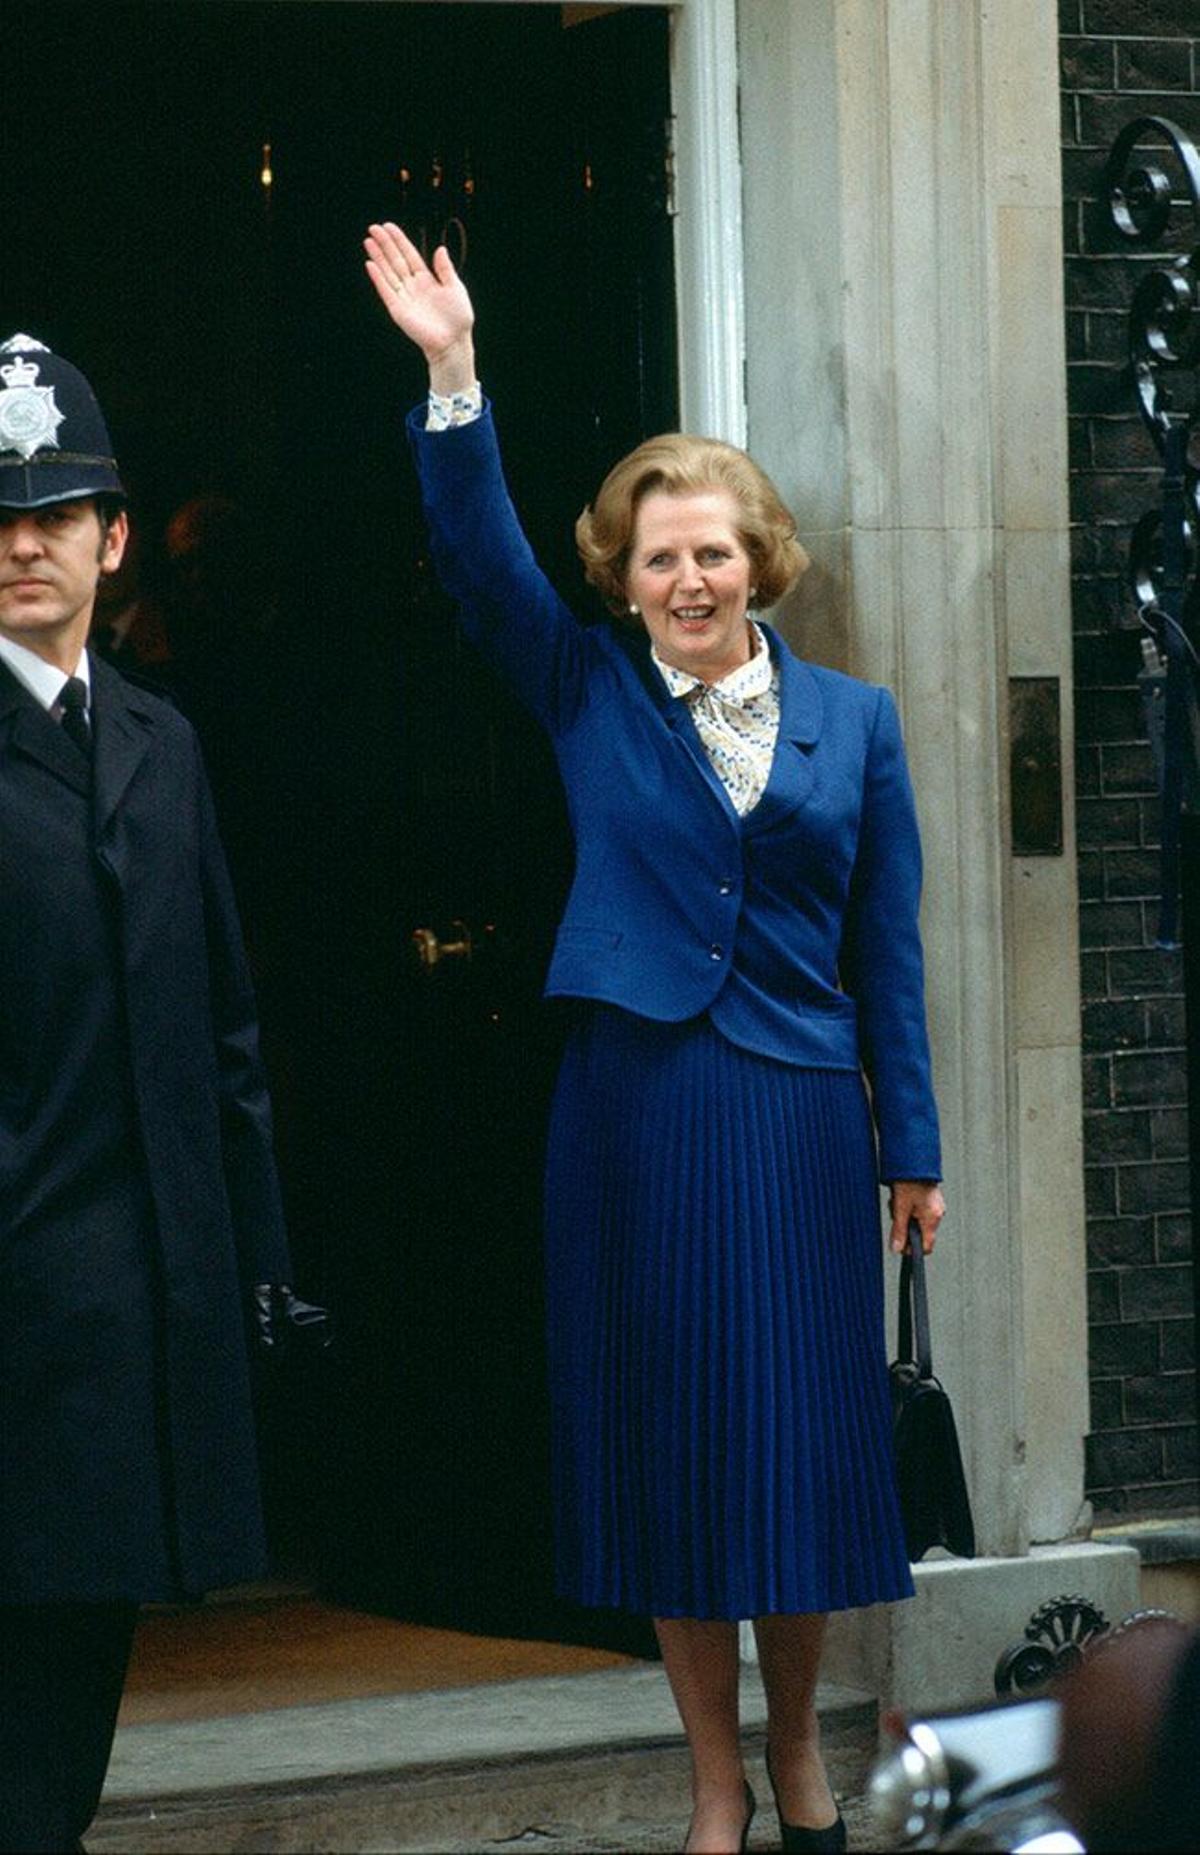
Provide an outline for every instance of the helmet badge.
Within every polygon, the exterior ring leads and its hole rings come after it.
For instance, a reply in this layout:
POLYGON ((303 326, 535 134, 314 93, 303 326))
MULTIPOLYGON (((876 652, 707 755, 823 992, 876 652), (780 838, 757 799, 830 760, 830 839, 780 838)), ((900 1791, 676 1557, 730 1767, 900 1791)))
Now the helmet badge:
POLYGON ((39 364, 20 357, 33 352, 49 352, 44 345, 27 336, 17 335, 2 344, 0 352, 15 355, 15 359, 0 365, 4 386, 0 393, 0 452, 13 451, 27 461, 42 447, 56 447, 58 429, 64 418, 55 401, 53 386, 38 386, 39 364))

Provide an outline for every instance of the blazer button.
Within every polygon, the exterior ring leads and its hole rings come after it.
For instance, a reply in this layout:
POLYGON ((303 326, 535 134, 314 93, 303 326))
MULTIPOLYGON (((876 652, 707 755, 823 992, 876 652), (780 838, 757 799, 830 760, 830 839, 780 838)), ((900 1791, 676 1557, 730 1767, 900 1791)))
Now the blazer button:
POLYGON ((728 896, 733 892, 734 884, 731 879, 726 878, 721 880, 718 885, 718 893, 722 896, 728 896))
POLYGON ((710 947, 709 954, 711 960, 718 962, 724 958, 724 949, 719 945, 715 944, 710 947))

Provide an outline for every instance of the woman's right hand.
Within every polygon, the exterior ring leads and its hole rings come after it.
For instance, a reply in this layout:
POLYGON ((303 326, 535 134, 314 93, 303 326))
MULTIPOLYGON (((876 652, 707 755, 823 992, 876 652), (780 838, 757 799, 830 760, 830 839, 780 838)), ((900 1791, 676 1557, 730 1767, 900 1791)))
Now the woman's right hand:
POLYGON ((370 225, 365 242, 367 272, 392 321, 420 348, 429 366, 432 389, 445 394, 464 390, 475 382, 475 371, 472 334, 475 313, 467 290, 443 245, 433 254, 432 269, 400 227, 388 222, 370 225))

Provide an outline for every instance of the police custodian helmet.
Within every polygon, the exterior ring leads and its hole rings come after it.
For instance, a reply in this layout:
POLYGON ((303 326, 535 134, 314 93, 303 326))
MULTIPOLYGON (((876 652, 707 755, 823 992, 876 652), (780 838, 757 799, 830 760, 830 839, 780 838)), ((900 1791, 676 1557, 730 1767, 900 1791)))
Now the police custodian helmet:
POLYGON ((103 494, 124 500, 124 493, 103 415, 88 381, 74 366, 32 337, 17 333, 0 344, 0 506, 32 508, 63 500, 103 494))

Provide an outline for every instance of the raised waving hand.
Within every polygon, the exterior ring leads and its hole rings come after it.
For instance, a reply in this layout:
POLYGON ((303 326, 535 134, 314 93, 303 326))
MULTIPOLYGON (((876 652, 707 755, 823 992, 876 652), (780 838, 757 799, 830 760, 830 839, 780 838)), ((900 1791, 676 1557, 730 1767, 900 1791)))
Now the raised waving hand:
POLYGON ((419 347, 429 365, 431 385, 436 392, 448 394, 469 387, 476 378, 472 336, 474 312, 470 297, 444 246, 437 247, 430 267, 400 226, 387 222, 370 226, 364 242, 367 272, 392 321, 419 347))

